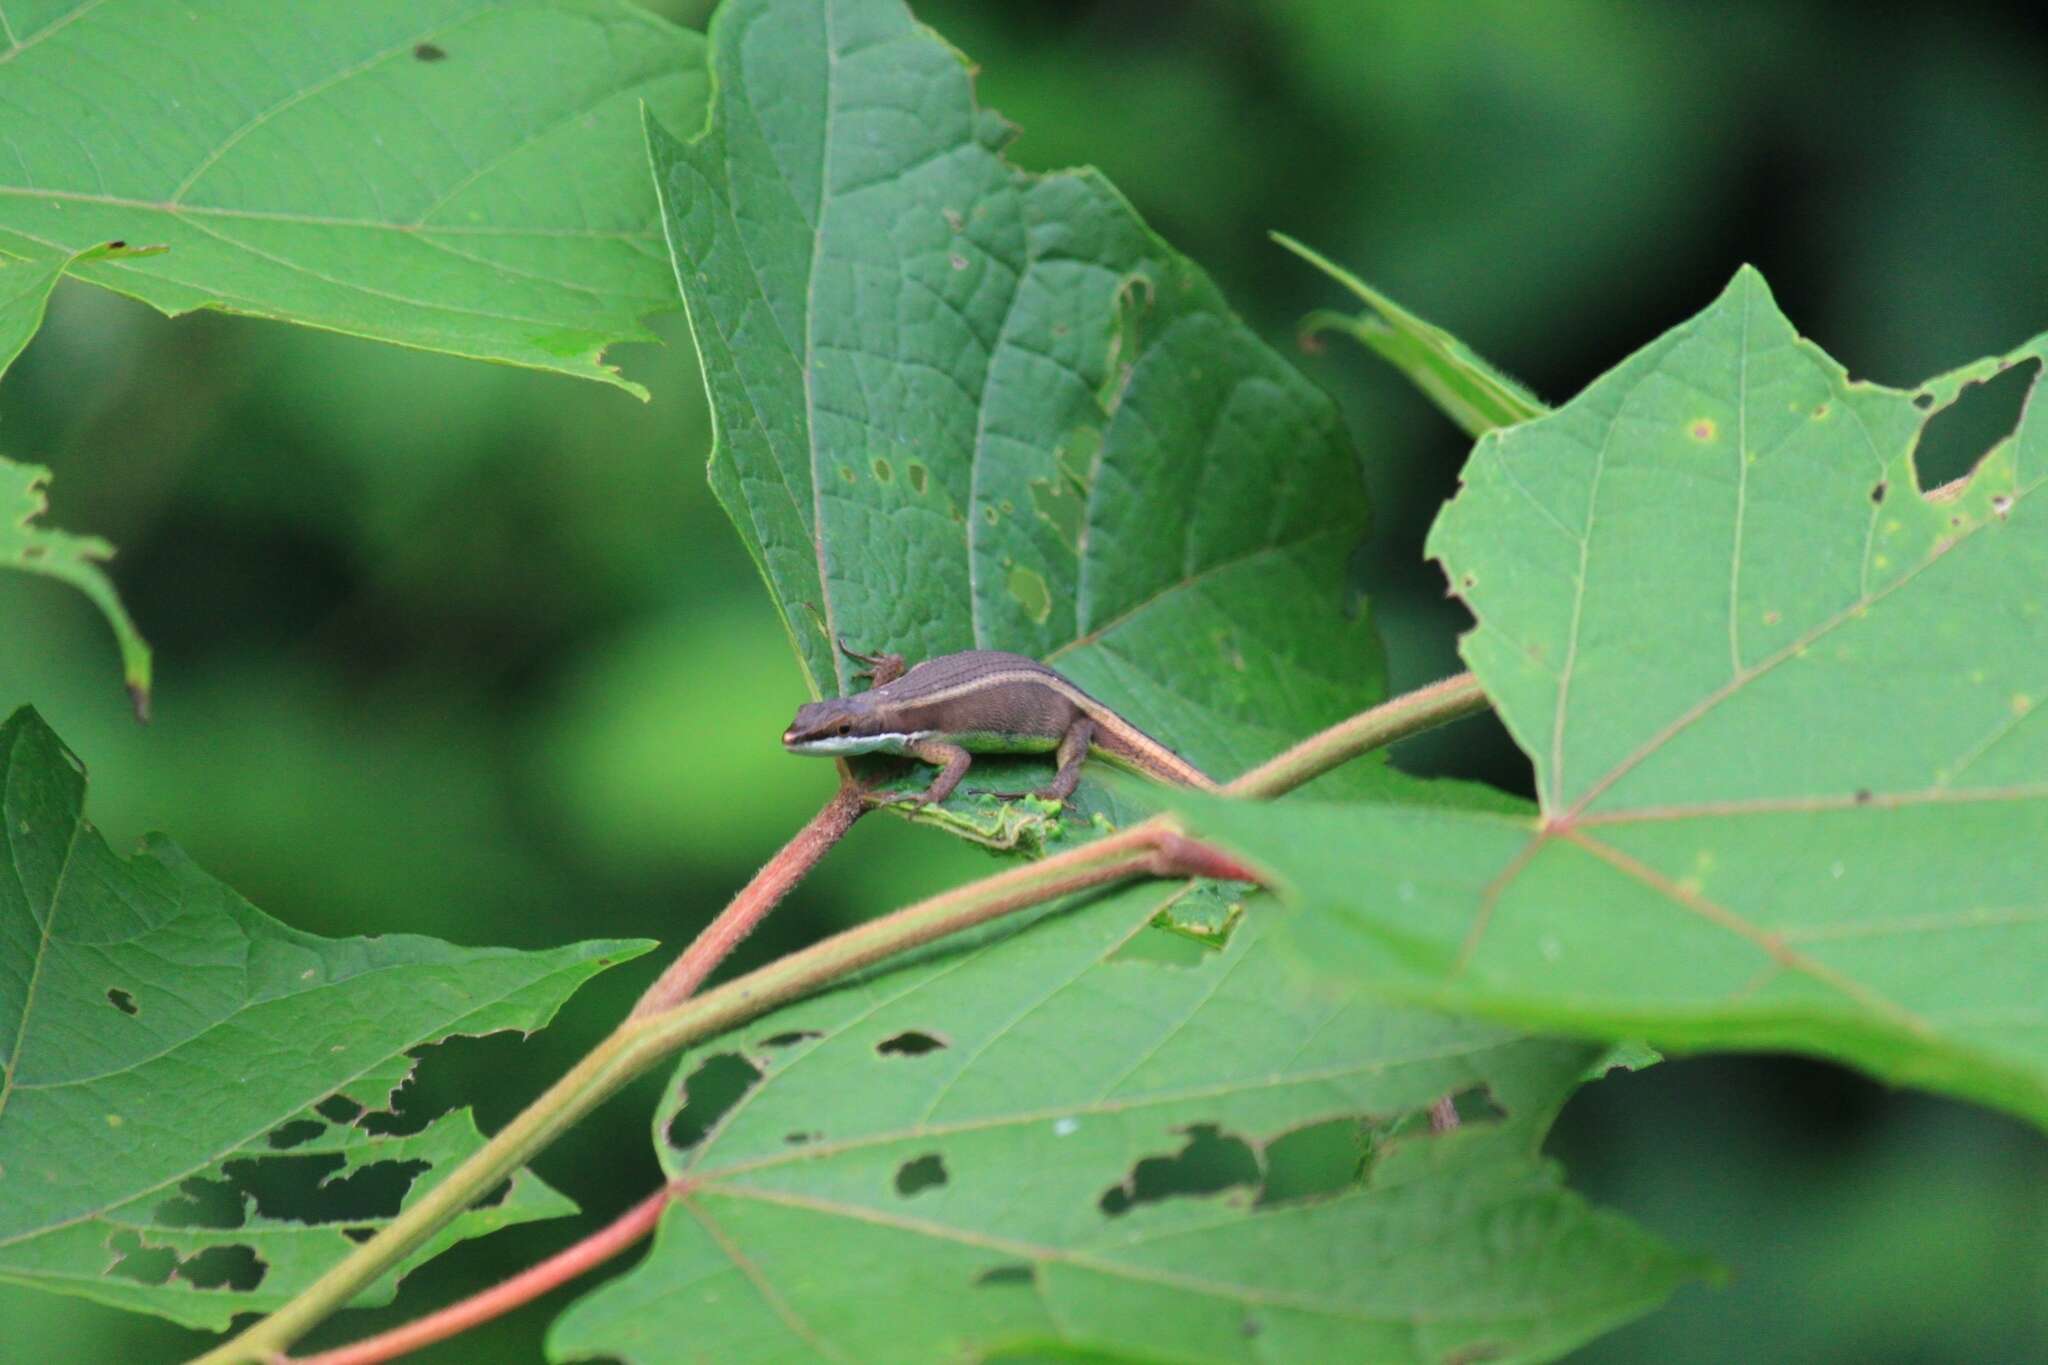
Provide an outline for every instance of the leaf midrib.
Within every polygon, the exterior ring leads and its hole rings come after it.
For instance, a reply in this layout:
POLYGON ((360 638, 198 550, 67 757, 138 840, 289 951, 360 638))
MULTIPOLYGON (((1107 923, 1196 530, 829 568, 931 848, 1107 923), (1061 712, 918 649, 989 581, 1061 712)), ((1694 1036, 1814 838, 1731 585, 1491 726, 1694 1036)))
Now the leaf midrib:
MULTIPOLYGON (((1693 703, 1602 776, 1558 818, 1559 823, 1577 824, 1589 805, 1696 722, 1786 661, 1800 656, 1815 643, 1851 621, 1862 619, 1871 607, 1918 581, 1921 575, 2002 518, 1978 519, 1955 535, 1938 543, 1930 554, 1874 594, 1862 594, 1838 612, 1693 703)), ((2048 480, 2048 475, 2013 489, 2008 515, 2048 480)))
MULTIPOLYGON (((0 1082, 0 1120, 4 1120, 7 1104, 16 1088, 16 1077, 21 1067, 41 973, 52 939, 64 887, 84 824, 83 816, 74 816, 71 830, 51 893, 12 1048, 0 1082)), ((9 865, 23 891, 25 905, 33 906, 33 900, 20 873, 19 861, 12 853, 14 830, 7 831, 10 848, 9 865)), ((17 753, 27 732, 25 727, 16 742, 17 753)), ((11 775, 15 765, 15 758, 10 756, 8 767, 11 775)))
MULTIPOLYGON (((1441 1314, 1412 1308, 1380 1315, 1309 1295, 1282 1293, 1254 1286, 1204 1279, 1157 1267, 1131 1264, 1094 1252, 999 1237, 864 1206, 785 1192, 711 1184, 691 1189, 676 1201, 687 1205, 707 1192, 740 1201, 770 1204, 878 1226, 1037 1261, 1061 1263, 1108 1276, 1148 1282, 1203 1295, 1268 1307, 1290 1308, 1363 1323, 1433 1324, 1523 1320, 1541 1306, 1489 1312, 1469 1308, 1441 1314)), ((1324 1206, 1328 1201, 1310 1200, 1267 1211, 1263 1216, 1276 1217, 1324 1206)), ((1370 1196, 1369 1189, 1335 1197, 1361 1199, 1370 1196)), ((1640 1295, 1614 1299, 1616 1304, 1640 1302, 1640 1295)))
MULTIPOLYGON (((745 1174, 796 1165, 896 1143, 927 1140, 1041 1124, 1071 1117, 1111 1115, 1367 1075, 1473 1056, 1525 1041, 1520 1035, 1461 1043, 1428 1051, 1349 1064, 1241 1079, 1209 1086, 1155 1092, 1125 1099, 1103 1099, 996 1116, 938 1124, 923 1123, 736 1161, 731 1164, 692 1163, 682 1177, 708 1184, 745 1174)), ((1325 1117, 1342 1117, 1359 1112, 1346 1108, 1325 1117)), ((715 1132, 704 1140, 707 1146, 717 1138, 715 1132)), ((773 1078, 764 1077, 761 1086, 767 1086, 773 1078)), ((1302 1125, 1321 1121, 1310 1117, 1302 1125)))

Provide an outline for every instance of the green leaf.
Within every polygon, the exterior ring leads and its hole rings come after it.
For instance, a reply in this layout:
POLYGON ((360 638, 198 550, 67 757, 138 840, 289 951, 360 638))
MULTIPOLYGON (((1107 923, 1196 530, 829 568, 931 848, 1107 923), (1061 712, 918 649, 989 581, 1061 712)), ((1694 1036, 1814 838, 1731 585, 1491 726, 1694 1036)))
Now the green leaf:
POLYGON ((10 151, 0 175, 0 250, 47 262, 110 239, 166 244, 162 257, 88 262, 78 276, 175 314, 203 307, 281 319, 394 343, 623 383, 598 357, 614 341, 648 339, 639 318, 674 305, 652 199, 638 155, 640 104, 678 121, 693 118, 704 92, 700 39, 623 0, 528 0, 482 5, 462 0, 371 0, 342 7, 233 0, 194 7, 149 0, 46 0, 8 6, 0 139, 10 151))
MULTIPOLYGON (((851 669, 832 641, 919 658, 979 646, 1040 657, 1214 774, 1232 774, 1377 698, 1384 681, 1378 643, 1346 576, 1369 517, 1356 459, 1332 402, 1242 325, 1204 274, 1155 235, 1096 172, 1027 176, 1001 159, 1007 127, 975 106, 966 62, 892 0, 736 1, 719 9, 711 32, 717 81, 708 128, 685 144, 654 124, 648 133, 671 246, 705 372, 718 432, 709 477, 770 585, 814 694, 853 691, 851 669)), ((1001 841, 1041 815, 968 798, 935 817, 1001 841)), ((989 761, 968 788, 1036 786, 1044 771, 989 761)))
POLYGON ((1567 1192, 1538 1153, 1547 1125, 1599 1048, 1518 1037, 1473 1020, 1406 1012, 1308 988, 1269 938, 1283 907, 1255 897, 1220 950, 1160 960, 1147 940, 1175 937, 1148 925, 1173 891, 1154 884, 1050 914, 1028 928, 789 1007, 684 1056, 655 1124, 656 1147, 677 1191, 646 1260, 560 1317, 548 1342, 553 1359, 938 1362, 1009 1349, 1123 1352, 1140 1360, 1541 1360, 1651 1308, 1703 1267, 1567 1192), (1454 1133, 1433 1135, 1424 1108, 1454 1092, 1466 1122, 1454 1133))
MULTIPOLYGON (((295 932, 262 914, 157 838, 128 860, 113 854, 82 813, 85 782, 80 764, 31 710, 0 723, 0 1143, 0 1281, 77 1295, 203 1327, 224 1328, 235 1313, 276 1308, 353 1247, 350 1234, 379 1226, 483 1142, 466 1110, 444 1115, 414 1134, 392 1132, 388 1110, 415 1065, 410 1051, 451 1036, 540 1028, 582 981, 652 944, 596 941, 544 952, 464 948, 413 935, 331 940, 295 932)), ((523 1171, 499 1199, 466 1212, 358 1302, 387 1302, 400 1273, 456 1241, 519 1222, 573 1212, 573 1204, 523 1171)))
MULTIPOLYGON (((50 473, 42 467, 18 464, 0 456, 0 567, 51 577, 76 587, 94 603, 113 629, 121 654, 125 680, 139 718, 147 719, 151 679, 151 653, 100 565, 113 556, 113 547, 98 537, 77 536, 34 524, 48 508, 44 490, 50 473)), ((151 250, 102 243, 72 255, 0 266, 0 376, 8 369, 40 327, 51 290, 64 273, 80 262, 132 258, 152 254, 151 250)))
POLYGON ((1549 410, 1522 385, 1484 360, 1451 334, 1409 312, 1347 270, 1284 234, 1274 233, 1274 240, 1343 285, 1367 305, 1368 311, 1355 317, 1324 311, 1311 314, 1303 323, 1304 337, 1334 329, 1352 336, 1399 371, 1467 433, 1475 437, 1494 429, 1528 421, 1549 410))
POLYGON ((2048 1122, 2048 913, 2041 908, 2041 849, 2048 844, 2048 504, 2037 493, 2048 465, 2048 416, 2033 404, 1963 486, 1922 494, 1912 452, 1930 417, 1969 384, 2048 353, 2048 337, 1910 392, 1854 381, 1780 315, 1759 276, 1746 269, 1708 311, 1639 352, 1554 415, 1483 438, 1429 543, 1479 622, 1462 649, 1537 771, 1538 817, 1385 808, 1202 808, 1195 825, 1270 871, 1311 913, 1293 923, 1302 950, 1327 969, 1396 996, 1545 1028, 1673 1047, 1796 1048, 1847 1061, 1894 1080, 1944 1089, 2048 1122))

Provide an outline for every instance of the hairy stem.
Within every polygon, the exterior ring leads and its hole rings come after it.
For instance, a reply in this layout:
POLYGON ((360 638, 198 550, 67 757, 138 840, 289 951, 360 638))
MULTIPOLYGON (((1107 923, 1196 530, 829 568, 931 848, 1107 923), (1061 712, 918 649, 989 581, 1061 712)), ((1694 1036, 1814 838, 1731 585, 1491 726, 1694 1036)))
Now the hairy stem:
POLYGON ((1468 672, 1446 678, 1387 701, 1308 738, 1227 784, 1223 790, 1230 795, 1268 797, 1289 791, 1359 755, 1486 709, 1489 703, 1475 676, 1468 672))
MULTIPOLYGON (((1002 872, 842 932, 694 998, 684 998, 723 955, 707 947, 690 969, 696 977, 675 990, 677 1003, 640 1008, 477 1152, 283 1307, 195 1361, 192 1365, 265 1365, 279 1361, 292 1343, 349 1301, 617 1089, 674 1053, 891 957, 1053 898, 1142 874, 1256 880, 1251 872, 1222 852, 1182 835, 1172 817, 1158 816, 1082 847, 1002 872)), ((1230 795, 1277 796, 1371 749, 1473 713, 1487 704, 1471 674, 1463 674, 1396 698, 1311 737, 1225 786, 1230 795)), ((740 894, 792 869, 798 878, 858 816, 840 810, 846 788, 740 894), (812 843, 844 819, 834 835, 812 843)), ((727 952, 787 890, 787 883, 743 922, 730 906, 705 934, 720 932, 727 952)), ((701 937, 653 988, 684 981, 683 961, 697 954, 701 937)))
POLYGON ((656 1014, 686 999, 815 865, 866 810, 862 789, 850 778, 845 779, 833 798, 769 861, 714 920, 645 992, 632 1011, 633 1019, 656 1014))
POLYGON ((536 1265, 444 1309, 357 1343, 308 1356, 290 1358, 294 1365, 378 1365, 446 1339, 516 1309, 614 1257, 649 1235, 676 1191, 675 1186, 664 1186, 602 1229, 536 1265))

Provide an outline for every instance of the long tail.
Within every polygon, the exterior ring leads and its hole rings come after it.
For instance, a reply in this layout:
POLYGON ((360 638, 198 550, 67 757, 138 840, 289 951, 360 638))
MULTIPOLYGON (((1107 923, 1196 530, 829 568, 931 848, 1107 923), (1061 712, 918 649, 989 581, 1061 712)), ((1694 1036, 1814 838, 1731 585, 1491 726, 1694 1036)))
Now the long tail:
POLYGON ((1091 713, 1095 728, 1092 745, 1111 759, 1144 775, 1163 781, 1206 791, 1220 790, 1220 784, 1159 741, 1122 718, 1106 710, 1091 713))

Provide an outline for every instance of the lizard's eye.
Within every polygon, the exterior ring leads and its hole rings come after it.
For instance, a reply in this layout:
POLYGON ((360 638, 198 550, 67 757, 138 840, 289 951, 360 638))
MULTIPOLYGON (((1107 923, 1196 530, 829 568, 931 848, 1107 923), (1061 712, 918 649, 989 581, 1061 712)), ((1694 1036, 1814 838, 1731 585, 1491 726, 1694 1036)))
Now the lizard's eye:
POLYGON ((850 731, 850 722, 842 721, 837 725, 837 733, 841 735, 847 735, 850 731))

